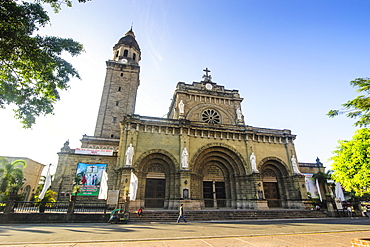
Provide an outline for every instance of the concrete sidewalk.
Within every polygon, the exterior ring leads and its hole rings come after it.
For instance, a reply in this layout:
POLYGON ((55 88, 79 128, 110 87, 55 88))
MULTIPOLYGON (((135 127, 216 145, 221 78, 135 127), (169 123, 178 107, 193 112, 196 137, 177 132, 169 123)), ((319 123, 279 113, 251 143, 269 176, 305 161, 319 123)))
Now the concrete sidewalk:
POLYGON ((12 247, 26 246, 29 247, 86 247, 120 247, 124 246, 135 247, 154 247, 158 246, 169 247, 210 247, 208 246, 217 247, 223 247, 227 246, 234 247, 280 247, 284 246, 299 247, 305 246, 306 247, 346 247, 351 246, 350 239, 361 238, 365 236, 370 236, 370 231, 364 232, 353 232, 331 233, 305 234, 278 235, 247 237, 228 237, 212 238, 190 239, 166 240, 125 241, 115 242, 93 242, 75 243, 41 244, 6 245, 12 247))
POLYGON ((0 226, 0 246, 102 246, 205 246, 327 246, 351 246, 350 242, 351 238, 370 238, 370 220, 366 219, 353 220, 346 218, 338 219, 334 218, 316 219, 274 220, 267 220, 231 222, 202 222, 186 223, 141 223, 122 225, 100 224, 57 224, 17 225, 6 225, 0 226))

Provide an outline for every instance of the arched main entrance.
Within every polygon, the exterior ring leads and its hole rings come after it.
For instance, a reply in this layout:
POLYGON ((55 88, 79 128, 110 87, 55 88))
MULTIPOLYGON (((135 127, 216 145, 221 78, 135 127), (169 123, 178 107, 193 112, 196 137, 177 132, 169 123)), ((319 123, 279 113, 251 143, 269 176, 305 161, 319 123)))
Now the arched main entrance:
MULTIPOLYGON (((226 204, 226 199, 230 197, 226 195, 225 180, 225 171, 223 171, 223 167, 216 163, 212 164, 212 163, 205 166, 203 170, 203 196, 205 207, 215 208, 226 207, 227 203, 226 204)), ((227 186, 229 188, 229 182, 227 186)), ((229 195, 229 190, 228 193, 229 195)))
POLYGON ((198 195, 199 199, 204 201, 204 207, 209 208, 237 207, 237 199, 242 197, 244 192, 241 188, 243 187, 238 178, 241 175, 245 175, 245 170, 243 160, 238 152, 231 147, 220 144, 212 144, 204 147, 196 153, 192 162, 194 165, 193 172, 197 174, 195 186, 192 189, 195 195, 198 195))
POLYGON ((140 199, 144 200, 144 204, 145 208, 169 208, 169 201, 174 198, 175 188, 175 167, 173 157, 170 157, 170 155, 164 151, 156 150, 158 152, 152 151, 148 154, 140 161, 139 170, 141 170, 140 179, 142 184, 141 188, 140 199))
POLYGON ((144 206, 147 208, 163 208, 164 206, 166 187, 166 176, 165 169, 162 164, 154 163, 148 167, 148 172, 146 177, 145 188, 145 202, 144 206))
POLYGON ((260 169, 262 176, 263 186, 265 199, 267 200, 268 207, 271 208, 282 207, 282 198, 284 197, 285 187, 283 176, 287 175, 287 171, 282 163, 277 159, 271 159, 267 158, 261 161, 264 163, 260 169))

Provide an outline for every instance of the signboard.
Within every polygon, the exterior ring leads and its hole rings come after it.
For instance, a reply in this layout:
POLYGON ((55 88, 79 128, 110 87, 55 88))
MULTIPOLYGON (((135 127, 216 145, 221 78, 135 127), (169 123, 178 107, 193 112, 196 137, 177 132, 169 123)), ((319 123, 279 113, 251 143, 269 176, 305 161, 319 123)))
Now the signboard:
POLYGON ((118 204, 119 196, 119 190, 109 190, 108 193, 107 204, 110 205, 116 205, 118 204))
POLYGON ((99 192, 102 174, 102 171, 106 169, 107 164, 92 164, 78 163, 76 176, 75 181, 76 179, 76 184, 80 186, 80 190, 78 194, 76 195, 83 196, 98 196, 99 192))
POLYGON ((316 184, 314 177, 313 179, 313 174, 309 173, 303 173, 301 174, 305 176, 305 185, 307 192, 309 192, 310 193, 312 198, 320 198, 318 190, 316 184))
POLYGON ((112 156, 113 154, 113 150, 100 149, 96 149, 80 148, 76 148, 75 150, 75 154, 80 154, 93 155, 97 155, 112 156))

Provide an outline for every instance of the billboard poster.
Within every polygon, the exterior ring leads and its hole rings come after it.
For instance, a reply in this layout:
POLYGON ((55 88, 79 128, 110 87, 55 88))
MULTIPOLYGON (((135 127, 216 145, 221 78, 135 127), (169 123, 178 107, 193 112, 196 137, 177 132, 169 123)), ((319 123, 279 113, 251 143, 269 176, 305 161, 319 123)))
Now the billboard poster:
POLYGON ((94 164, 78 163, 76 175, 76 184, 80 186, 79 194, 78 192, 77 195, 79 196, 98 196, 99 192, 102 174, 102 171, 106 169, 107 164, 94 164))
POLYGON ((305 185, 307 192, 309 192, 310 193, 312 198, 320 198, 319 193, 317 188, 315 179, 313 178, 313 174, 309 173, 303 173, 301 174, 305 176, 305 185))

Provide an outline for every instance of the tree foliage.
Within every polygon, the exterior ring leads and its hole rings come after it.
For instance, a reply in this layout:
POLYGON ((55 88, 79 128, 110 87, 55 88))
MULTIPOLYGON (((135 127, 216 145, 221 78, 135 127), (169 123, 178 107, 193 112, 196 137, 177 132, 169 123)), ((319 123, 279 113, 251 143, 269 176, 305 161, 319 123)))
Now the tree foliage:
POLYGON ((57 192, 54 191, 50 189, 48 189, 45 194, 44 198, 41 201, 39 197, 39 193, 37 194, 33 197, 33 201, 38 202, 46 202, 46 207, 49 207, 53 206, 56 201, 57 192))
MULTIPOLYGON (((70 0, 36 0, 37 3, 46 3, 50 4, 52 8, 53 8, 55 12, 59 12, 57 11, 61 10, 63 4, 64 4, 68 7, 72 7, 72 1, 70 0)), ((83 3, 84 3, 91 0, 78 0, 78 2, 83 3)))
POLYGON ((350 82, 351 85, 358 88, 356 91, 360 93, 364 93, 364 94, 356 97, 355 99, 347 101, 346 103, 342 104, 343 109, 339 110, 331 110, 326 114, 330 117, 339 116, 337 115, 344 114, 349 118, 360 119, 353 124, 358 127, 366 127, 370 125, 370 78, 358 78, 350 82))
POLYGON ((23 175, 23 170, 27 163, 23 160, 16 160, 10 163, 7 158, 1 157, 0 158, 0 193, 4 193, 8 194, 12 192, 16 192, 21 188, 24 176, 23 175))
MULTIPOLYGON (((80 78, 77 70, 69 63, 61 57, 62 53, 66 52, 73 56, 79 55, 83 50, 83 46, 79 43, 71 39, 48 36, 42 36, 35 34, 39 29, 49 23, 50 19, 38 0, 34 2, 20 2, 13 0, 2 0, 0 3, 0 109, 10 105, 15 105, 15 117, 20 120, 24 128, 30 128, 35 122, 36 117, 41 115, 52 114, 54 109, 54 104, 60 99, 59 92, 69 88, 69 82, 72 77, 80 78)), ((58 0, 40 0, 49 3, 57 10, 62 2, 69 3, 69 0, 58 1, 58 0)))
POLYGON ((351 141, 344 140, 339 141, 339 145, 334 152, 335 156, 331 158, 333 161, 332 167, 334 171, 332 177, 335 181, 340 183, 346 191, 355 193, 356 196, 363 196, 370 193, 370 128, 365 128, 357 130, 351 141))

